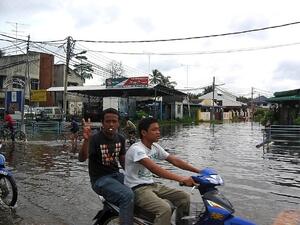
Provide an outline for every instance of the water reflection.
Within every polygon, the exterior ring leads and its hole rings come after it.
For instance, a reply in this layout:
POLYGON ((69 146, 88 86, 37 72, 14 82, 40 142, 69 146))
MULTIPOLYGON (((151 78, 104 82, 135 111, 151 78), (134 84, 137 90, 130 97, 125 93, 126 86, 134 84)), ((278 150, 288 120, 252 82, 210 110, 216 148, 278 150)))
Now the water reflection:
MULTIPOLYGON (((220 189, 232 202, 236 209, 237 215, 256 221, 259 225, 270 225, 271 221, 280 211, 288 209, 298 209, 300 204, 300 185, 299 150, 283 148, 269 149, 266 153, 255 147, 262 139, 261 127, 257 124, 245 123, 230 123, 226 124, 216 124, 213 128, 209 124, 179 125, 163 126, 161 130, 162 137, 159 143, 172 154, 176 154, 180 157, 199 167, 213 167, 223 176, 226 185, 220 189)), ((87 162, 81 163, 77 161, 77 153, 71 152, 70 146, 62 146, 52 141, 33 140, 26 145, 16 144, 17 145, 6 144, 3 150, 7 158, 8 164, 15 174, 20 194, 19 205, 17 215, 25 219, 30 216, 39 222, 38 224, 74 224, 79 225, 92 224, 92 220, 100 206, 96 196, 90 188, 87 166, 87 162)), ((178 173, 186 175, 184 171, 177 169, 165 163, 161 163, 161 165, 178 173)), ((168 184, 179 188, 177 182, 168 182, 168 184)), ((192 199, 196 201, 200 199, 195 195, 192 199)), ((184 190, 190 191, 189 187, 184 190)))

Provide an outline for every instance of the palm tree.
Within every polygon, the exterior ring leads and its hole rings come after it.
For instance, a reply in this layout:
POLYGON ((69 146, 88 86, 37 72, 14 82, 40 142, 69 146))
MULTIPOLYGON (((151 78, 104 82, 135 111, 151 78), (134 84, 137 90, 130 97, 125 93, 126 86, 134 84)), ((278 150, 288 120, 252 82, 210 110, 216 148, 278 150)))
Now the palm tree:
POLYGON ((155 69, 154 69, 150 75, 151 76, 150 81, 151 84, 160 84, 162 80, 163 75, 162 74, 159 70, 155 69))
POLYGON ((150 79, 150 83, 153 84, 160 84, 170 88, 173 88, 178 84, 174 81, 170 81, 171 76, 165 76, 158 70, 156 69, 152 71, 152 74, 150 74, 151 78, 150 79))

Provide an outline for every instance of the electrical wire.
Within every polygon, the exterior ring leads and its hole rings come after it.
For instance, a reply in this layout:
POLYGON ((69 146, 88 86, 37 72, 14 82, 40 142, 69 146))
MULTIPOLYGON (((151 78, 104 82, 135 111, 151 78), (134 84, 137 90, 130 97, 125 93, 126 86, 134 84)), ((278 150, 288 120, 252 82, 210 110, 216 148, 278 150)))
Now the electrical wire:
POLYGON ((217 34, 190 37, 180 38, 161 39, 149 40, 145 40, 133 41, 135 40, 127 41, 103 41, 83 40, 74 40, 78 42, 97 43, 115 43, 119 44, 126 43, 141 43, 158 42, 162 42, 181 41, 197 39, 212 38, 224 36, 236 35, 254 32, 261 31, 278 28, 289 26, 296 25, 300 24, 300 21, 296 21, 296 22, 287 23, 279 25, 271 26, 260 28, 244 30, 240 31, 232 32, 217 34))
POLYGON ((153 52, 120 52, 97 50, 90 50, 90 49, 87 51, 93 52, 97 52, 105 54, 109 54, 126 55, 158 55, 169 56, 176 55, 174 56, 187 55, 202 55, 221 54, 232 53, 241 52, 245 52, 263 50, 278 48, 284 47, 288 47, 298 45, 300 45, 300 42, 293 42, 295 43, 290 43, 274 45, 270 46, 254 47, 235 49, 230 49, 209 51, 205 51, 179 52, 163 52, 159 53, 153 52))

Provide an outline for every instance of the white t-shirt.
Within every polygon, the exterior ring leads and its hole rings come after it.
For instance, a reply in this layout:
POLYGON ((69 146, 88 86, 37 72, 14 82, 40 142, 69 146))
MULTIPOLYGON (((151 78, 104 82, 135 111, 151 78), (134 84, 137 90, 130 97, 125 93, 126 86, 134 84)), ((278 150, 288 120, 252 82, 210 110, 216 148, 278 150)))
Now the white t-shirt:
POLYGON ((152 172, 148 170, 148 169, 138 162, 140 160, 145 158, 149 158, 153 160, 158 160, 156 159, 165 160, 169 155, 159 144, 155 143, 152 144, 151 149, 147 147, 141 142, 137 142, 130 147, 126 153, 125 160, 125 178, 124 183, 131 188, 140 184, 149 184, 154 183, 153 179, 152 172))

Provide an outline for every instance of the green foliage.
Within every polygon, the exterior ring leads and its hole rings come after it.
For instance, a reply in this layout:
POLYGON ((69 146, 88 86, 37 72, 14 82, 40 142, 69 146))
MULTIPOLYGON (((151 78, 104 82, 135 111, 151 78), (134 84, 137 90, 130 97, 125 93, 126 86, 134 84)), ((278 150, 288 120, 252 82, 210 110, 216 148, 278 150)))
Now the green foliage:
POLYGON ((242 103, 247 103, 251 101, 251 98, 247 98, 243 96, 239 96, 238 98, 237 96, 237 101, 244 102, 242 103))
POLYGON ((145 117, 148 117, 149 115, 149 114, 142 110, 138 110, 140 111, 136 111, 136 118, 139 120, 145 117))
POLYGON ((265 109, 258 108, 255 112, 254 115, 254 121, 257 122, 261 122, 262 120, 265 116, 265 114, 267 110, 265 109))
POLYGON ((191 117, 186 116, 182 118, 178 118, 175 120, 181 123, 190 123, 194 122, 194 119, 191 117))
POLYGON ((261 109, 257 120, 254 121, 260 122, 262 125, 266 126, 268 122, 269 123, 272 125, 280 124, 279 123, 279 114, 272 110, 266 109, 261 109))
POLYGON ((205 87, 202 93, 202 95, 209 94, 207 93, 213 92, 213 86, 211 85, 206 87, 205 87))
POLYGON ((170 81, 171 76, 164 76, 161 72, 156 69, 154 70, 153 70, 151 75, 150 76, 150 83, 153 84, 160 84, 170 88, 174 88, 177 84, 176 82, 172 81, 170 81))
POLYGON ((298 116, 294 121, 295 126, 296 125, 300 125, 300 116, 298 116))
POLYGON ((91 64, 87 62, 87 57, 83 55, 79 55, 75 57, 76 59, 80 60, 80 63, 76 64, 74 64, 74 70, 75 74, 81 78, 81 79, 85 81, 85 79, 89 79, 93 78, 92 74, 94 71, 91 64))

